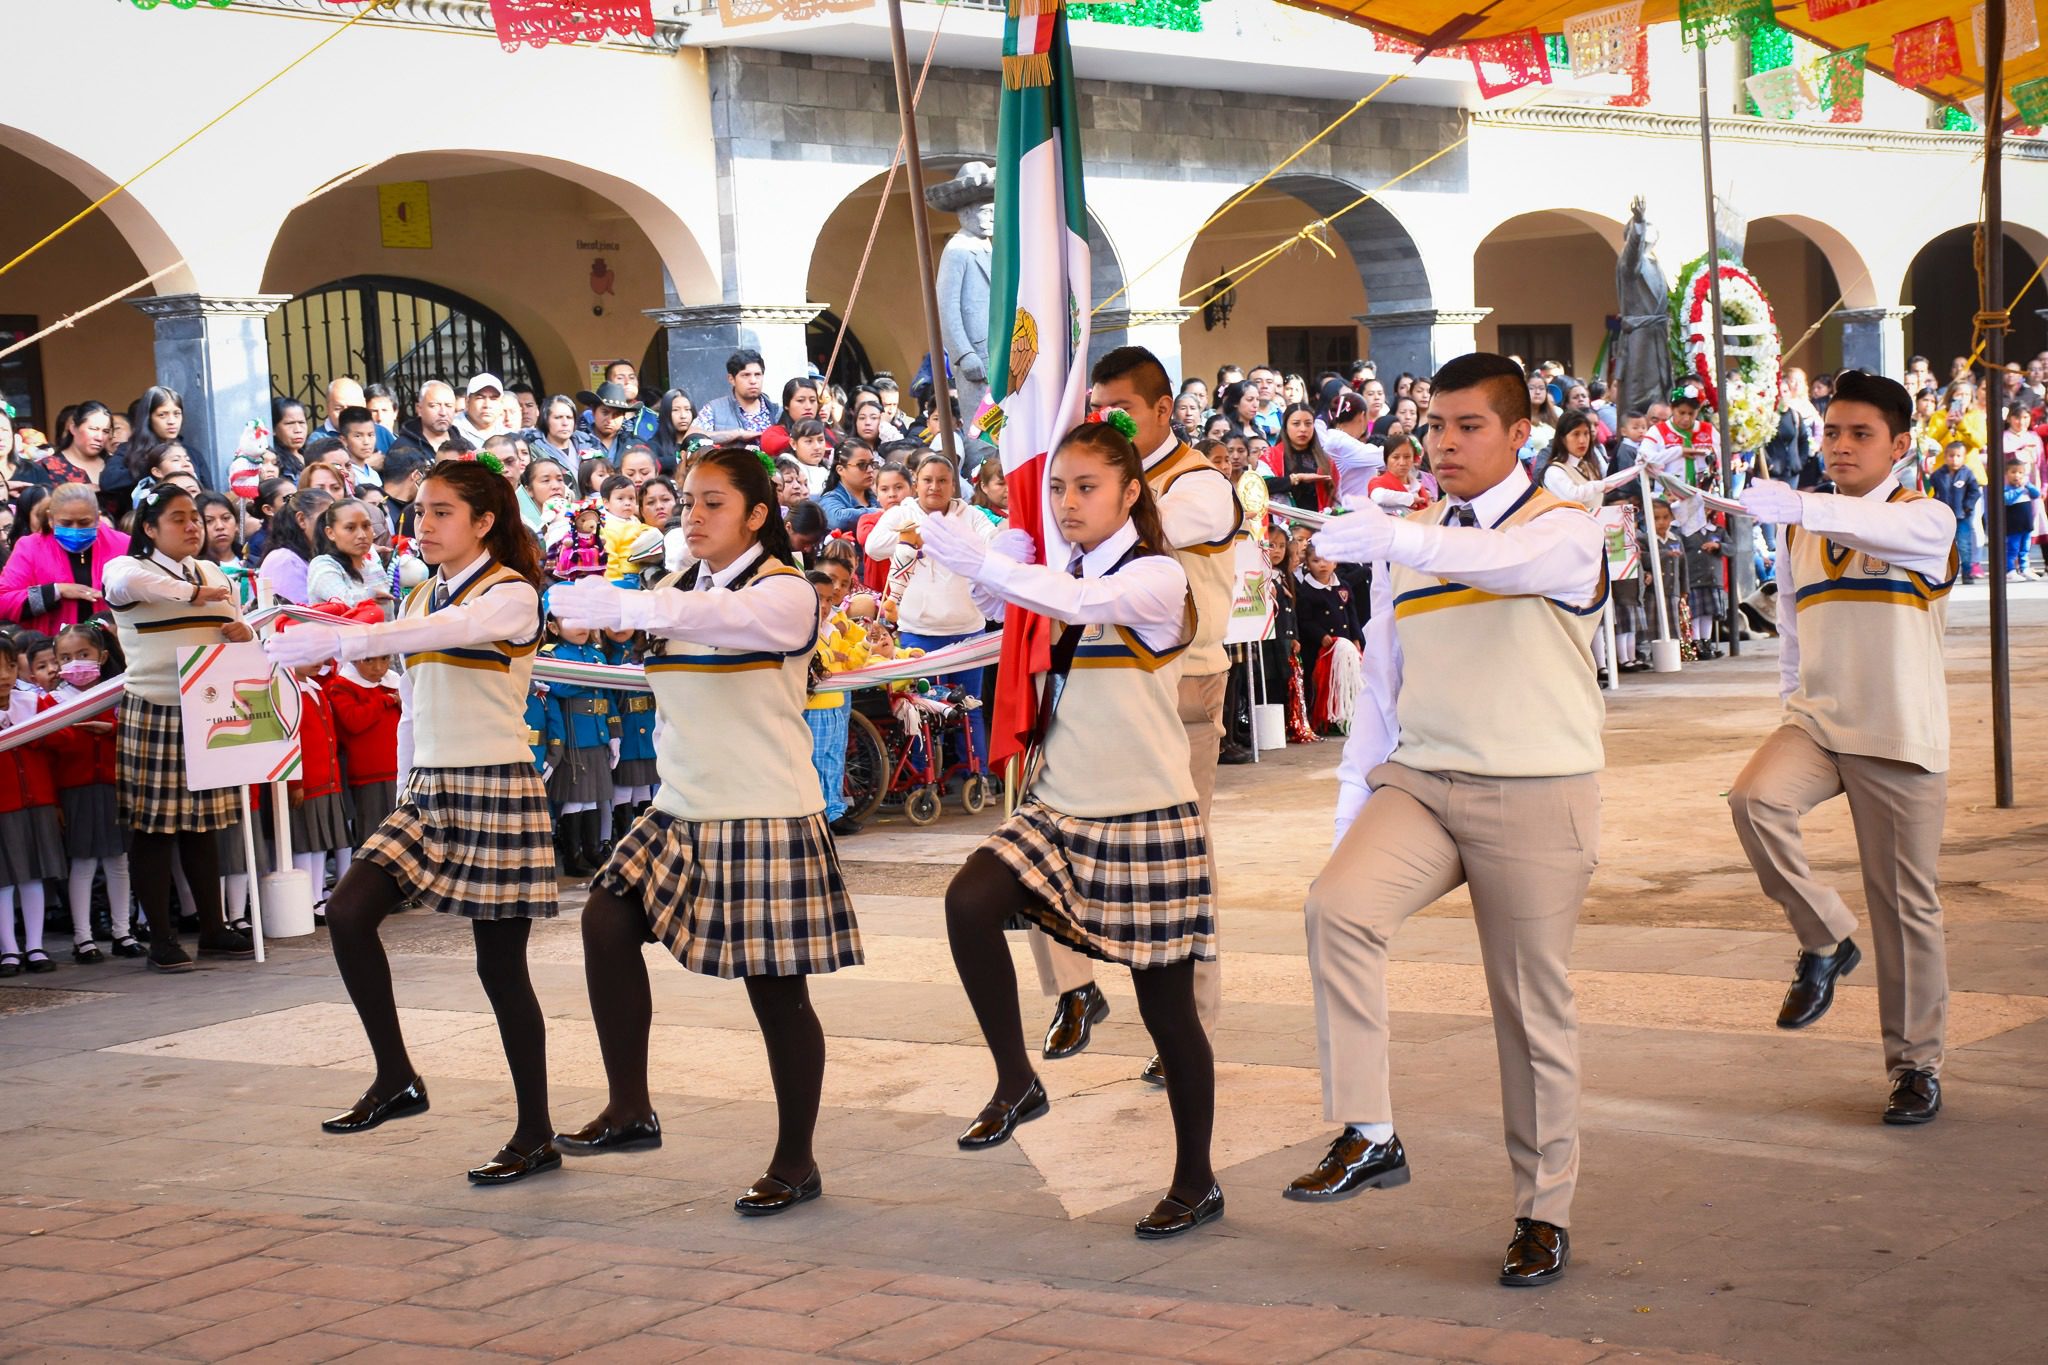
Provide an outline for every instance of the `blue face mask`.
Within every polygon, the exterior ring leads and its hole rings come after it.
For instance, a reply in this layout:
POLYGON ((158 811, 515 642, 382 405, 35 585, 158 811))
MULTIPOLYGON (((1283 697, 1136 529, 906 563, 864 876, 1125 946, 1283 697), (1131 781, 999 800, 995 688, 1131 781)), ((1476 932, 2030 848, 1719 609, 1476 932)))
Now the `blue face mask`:
POLYGON ((59 526, 53 528, 53 535, 60 545, 68 552, 76 553, 89 548, 97 541, 98 527, 75 527, 59 526))

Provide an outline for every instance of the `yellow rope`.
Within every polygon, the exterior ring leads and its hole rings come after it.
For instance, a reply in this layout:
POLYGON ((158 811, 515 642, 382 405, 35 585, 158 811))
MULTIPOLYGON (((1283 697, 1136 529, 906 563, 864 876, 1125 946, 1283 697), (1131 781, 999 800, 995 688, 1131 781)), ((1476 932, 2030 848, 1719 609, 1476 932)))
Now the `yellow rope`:
POLYGON ((394 4, 397 0, 372 0, 365 8, 338 26, 307 51, 267 79, 224 111, 128 178, 91 203, 53 231, 0 267, 1 277, 128 189, 143 177, 229 117, 376 9, 394 4))
POLYGON ((1138 281, 1173 257, 1205 230, 1287 168, 1396 82, 1409 74, 1404 70, 1389 75, 1374 89, 1298 148, 1285 159, 1237 194, 1145 268, 1128 278, 1122 286, 1091 310, 1091 314, 1100 313, 1138 281))

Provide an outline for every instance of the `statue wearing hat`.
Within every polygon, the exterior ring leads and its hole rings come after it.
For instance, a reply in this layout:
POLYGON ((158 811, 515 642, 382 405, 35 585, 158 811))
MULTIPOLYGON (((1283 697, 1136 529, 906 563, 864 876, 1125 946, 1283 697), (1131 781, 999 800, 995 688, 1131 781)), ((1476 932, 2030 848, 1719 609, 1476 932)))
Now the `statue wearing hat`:
POLYGON ((928 187, 925 198, 932 208, 956 213, 960 230, 946 242, 937 270, 936 291, 942 341, 947 354, 962 421, 971 424, 987 396, 995 174, 988 164, 977 161, 964 164, 950 180, 928 187))

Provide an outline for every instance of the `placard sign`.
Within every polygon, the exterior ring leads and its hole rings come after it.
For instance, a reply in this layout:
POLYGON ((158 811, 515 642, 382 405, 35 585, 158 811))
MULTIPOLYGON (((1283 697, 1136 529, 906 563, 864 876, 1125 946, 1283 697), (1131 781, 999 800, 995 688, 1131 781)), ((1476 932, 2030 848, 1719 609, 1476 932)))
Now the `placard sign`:
POLYGON ((276 669, 258 641, 192 647, 179 652, 180 697, 188 781, 194 790, 266 783, 296 777, 301 767, 300 729, 301 695, 289 673, 276 669))

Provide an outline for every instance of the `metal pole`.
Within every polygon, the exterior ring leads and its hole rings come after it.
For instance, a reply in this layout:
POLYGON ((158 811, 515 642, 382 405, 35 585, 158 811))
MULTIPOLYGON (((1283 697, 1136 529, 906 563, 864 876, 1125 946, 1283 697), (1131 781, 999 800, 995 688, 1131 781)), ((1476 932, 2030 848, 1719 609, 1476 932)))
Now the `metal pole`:
MULTIPOLYGON (((1723 497, 1730 496, 1733 459, 1728 409, 1729 378, 1725 357, 1724 320, 1719 280, 1718 237, 1715 215, 1708 71, 1706 47, 1704 43, 1696 50, 1705 211, 1707 229, 1713 359, 1718 391, 1715 407, 1721 457, 1717 478, 1718 490, 1723 497)), ((1727 555, 1727 589, 1724 622, 1729 657, 1739 656, 1740 617, 1735 588, 1736 582, 1734 554, 1727 555)), ((1736 517, 1727 516, 1731 539, 1738 529, 1736 517)))
POLYGON ((1993 753, 1996 805, 2004 809, 2015 805, 2012 747, 2007 585, 2005 580, 2004 427, 2001 402, 2005 349, 2002 188, 2003 84, 2007 18, 2006 0, 1987 0, 1985 11, 1985 141, 1982 311, 1999 313, 1985 333, 1985 392, 1987 428, 1992 435, 1986 462, 1984 490, 1989 567, 1993 753))
POLYGON ((910 206, 918 263, 918 274, 942 452, 958 466, 961 453, 956 439, 946 353, 940 328, 923 173, 907 57, 901 0, 887 0, 895 84, 901 119, 910 206))

